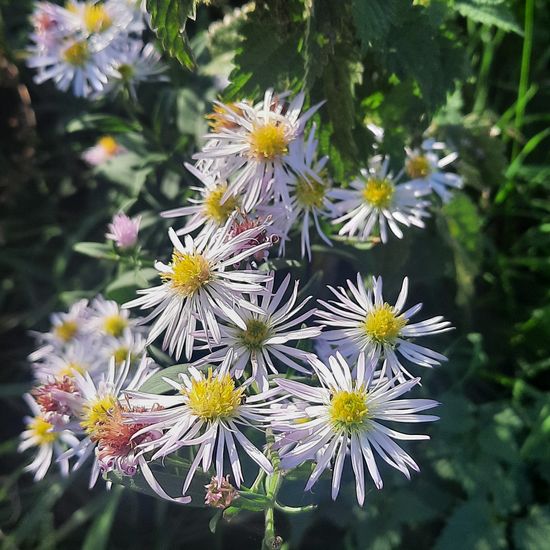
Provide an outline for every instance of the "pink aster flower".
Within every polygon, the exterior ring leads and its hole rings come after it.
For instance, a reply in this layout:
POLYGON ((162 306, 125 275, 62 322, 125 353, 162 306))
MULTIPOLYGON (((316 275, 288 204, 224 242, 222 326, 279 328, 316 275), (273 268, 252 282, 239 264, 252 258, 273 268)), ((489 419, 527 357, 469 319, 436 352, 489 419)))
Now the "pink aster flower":
POLYGON ((137 242, 140 223, 141 219, 139 216, 135 218, 131 218, 122 213, 114 215, 112 223, 108 224, 109 233, 105 234, 107 238, 114 241, 117 246, 122 249, 126 249, 134 246, 137 242))

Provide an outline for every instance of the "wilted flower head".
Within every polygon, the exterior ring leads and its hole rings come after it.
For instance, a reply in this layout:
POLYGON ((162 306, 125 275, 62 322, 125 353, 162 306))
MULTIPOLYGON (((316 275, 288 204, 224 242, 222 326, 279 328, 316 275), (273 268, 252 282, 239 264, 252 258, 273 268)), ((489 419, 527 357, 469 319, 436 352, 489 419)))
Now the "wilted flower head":
POLYGON ((122 249, 133 247, 137 242, 140 223, 141 219, 139 216, 135 218, 131 218, 122 213, 114 215, 112 223, 108 224, 109 233, 105 234, 107 238, 114 241, 117 246, 122 249))
POLYGON ((211 482, 205 486, 206 490, 205 499, 205 504, 212 507, 224 509, 230 506, 233 500, 239 498, 239 492, 233 487, 229 481, 230 476, 228 475, 220 478, 214 476, 211 478, 211 482))

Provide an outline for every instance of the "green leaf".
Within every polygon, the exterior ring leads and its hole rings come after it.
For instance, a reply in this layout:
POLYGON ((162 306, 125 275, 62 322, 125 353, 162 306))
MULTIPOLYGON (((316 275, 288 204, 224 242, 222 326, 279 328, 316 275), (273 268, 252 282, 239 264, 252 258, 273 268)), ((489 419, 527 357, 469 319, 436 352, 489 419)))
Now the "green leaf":
POLYGON ((74 245, 73 248, 74 251, 94 258, 115 260, 119 257, 113 250, 112 245, 104 243, 88 242, 79 242, 74 245))
POLYGON ((505 529, 503 524, 498 523, 489 505, 485 500, 473 499, 458 506, 448 519, 447 523, 435 545, 435 550, 462 550, 466 548, 480 550, 494 550, 506 547, 505 529))
POLYGON ((371 41, 379 40, 386 36, 399 13, 408 6, 408 2, 401 0, 352 0, 352 14, 358 37, 360 38, 363 50, 368 51, 371 41))
POLYGON ((550 540, 550 506, 541 507, 537 506, 533 506, 530 511, 528 517, 517 521, 514 525, 513 534, 516 550, 539 550, 547 547, 550 540))
POLYGON ((171 56, 175 58, 183 65, 192 71, 197 67, 192 50, 185 30, 185 26, 188 18, 194 18, 195 10, 195 0, 147 0, 146 5, 148 13, 151 15, 151 25, 160 41, 164 50, 171 56))
POLYGON ((175 381, 179 381, 179 374, 188 372, 189 364, 178 364, 160 370, 148 379, 139 389, 141 392, 153 394, 163 394, 169 391, 173 391, 173 388, 162 379, 167 378, 175 381))
POLYGON ((138 270, 130 271, 122 274, 108 285, 105 292, 107 297, 120 303, 123 303, 135 297, 136 290, 150 286, 150 283, 158 277, 158 272, 152 268, 145 268, 138 270))
POLYGON ((462 0, 454 4, 455 9, 463 16, 480 23, 491 26, 495 26, 505 31, 514 32, 521 35, 522 31, 509 7, 501 0, 490 2, 486 0, 462 0))
POLYGON ((108 547, 110 532, 114 521, 118 506, 122 493, 122 487, 113 487, 109 498, 105 507, 96 517, 88 531, 81 550, 102 550, 108 547))

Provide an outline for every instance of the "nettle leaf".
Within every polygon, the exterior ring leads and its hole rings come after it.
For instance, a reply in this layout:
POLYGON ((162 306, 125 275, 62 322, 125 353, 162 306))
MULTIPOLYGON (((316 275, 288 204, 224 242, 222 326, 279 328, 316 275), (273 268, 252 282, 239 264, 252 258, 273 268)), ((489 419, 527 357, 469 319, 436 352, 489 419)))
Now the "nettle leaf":
POLYGON ((298 47, 303 34, 303 25, 287 19, 276 17, 267 7, 258 7, 249 14, 241 27, 240 32, 243 38, 240 46, 237 50, 234 60, 235 67, 230 76, 231 85, 224 91, 225 100, 232 100, 245 97, 257 97, 269 88, 273 88, 277 91, 288 89, 297 89, 303 78, 303 66, 302 59, 298 51, 298 47))
POLYGON ((515 523, 513 533, 515 545, 518 550, 535 550, 547 547, 550 536, 550 506, 540 507, 535 505, 530 511, 528 517, 520 520, 515 523))
POLYGON ((465 548, 474 548, 478 550, 490 550, 502 548, 506 548, 506 541, 504 524, 497 523, 496 515, 487 501, 479 499, 473 499, 457 507, 449 518, 435 546, 435 550, 461 550, 465 548))
POLYGON ((360 38, 364 50, 368 49, 373 41, 379 40, 388 34, 395 19, 399 16, 400 10, 406 9, 410 3, 406 0, 351 0, 352 14, 358 37, 360 38))
POLYGON ((463 0, 454 4, 455 9, 462 15, 467 18, 485 25, 494 26, 508 32, 514 32, 521 35, 522 31, 515 18, 513 13, 503 0, 463 0))
POLYGON ((164 50, 171 56, 175 58, 183 65, 192 71, 197 67, 192 50, 185 30, 185 26, 188 18, 194 19, 195 15, 195 0, 147 0, 146 5, 147 11, 151 16, 151 25, 160 41, 164 50))

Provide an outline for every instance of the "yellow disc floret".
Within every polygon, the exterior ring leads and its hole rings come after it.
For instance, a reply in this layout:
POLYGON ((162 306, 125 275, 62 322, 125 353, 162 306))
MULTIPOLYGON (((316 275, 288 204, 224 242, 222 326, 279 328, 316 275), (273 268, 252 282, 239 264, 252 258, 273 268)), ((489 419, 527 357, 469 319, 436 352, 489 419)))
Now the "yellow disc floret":
POLYGON ((67 320, 61 323, 54 328, 54 332, 55 336, 62 340, 63 342, 67 342, 74 338, 78 330, 78 324, 74 321, 67 320))
POLYGON ((367 393, 361 389, 354 391, 338 391, 333 394, 330 405, 329 413, 332 421, 336 427, 351 430, 359 428, 368 415, 367 398, 367 393))
POLYGON ((262 346, 269 335, 269 327, 262 321, 255 319, 250 319, 246 321, 246 330, 242 331, 241 330, 240 339, 245 346, 246 347, 251 350, 259 350, 262 346))
POLYGON ((83 17, 85 28, 91 33, 101 33, 109 29, 112 25, 112 20, 104 6, 100 4, 87 4, 84 9, 83 17))
POLYGON ((181 392, 188 397, 188 404, 194 414, 203 420, 210 421, 234 416, 242 401, 244 389, 240 388, 236 388, 233 380, 228 373, 219 377, 214 377, 210 368, 207 377, 197 380, 192 378, 192 386, 190 390, 185 389, 181 392))
POLYGON ((112 136, 106 135, 98 140, 98 144, 105 152, 109 156, 114 155, 117 151, 119 147, 117 142, 112 136))
POLYGON ((373 340, 381 344, 393 344, 398 336, 402 328, 408 323, 405 317, 396 315, 393 307, 386 303, 369 312, 364 322, 364 328, 367 335, 373 340))
POLYGON ((197 253, 181 253, 175 250, 172 256, 171 271, 161 274, 161 277, 164 282, 171 284, 172 287, 184 296, 191 296, 212 279, 212 275, 209 264, 205 257, 197 253))
POLYGON ((117 399, 112 395, 108 394, 88 404, 84 405, 82 413, 82 418, 80 424, 87 434, 93 438, 101 426, 103 424, 107 421, 111 412, 117 404, 117 399))
POLYGON ((32 434, 38 441, 40 445, 54 442, 58 437, 59 434, 54 431, 54 425, 47 421, 41 416, 37 416, 32 420, 28 426, 28 428, 32 433, 32 434))
POLYGON ((387 208, 391 203, 395 188, 389 179, 369 178, 366 182, 363 192, 363 197, 366 202, 377 208, 387 208))
POLYGON ((114 350, 113 355, 116 364, 120 364, 122 363, 127 359, 129 350, 128 347, 122 346, 114 350))
POLYGON ((221 225, 225 223, 238 206, 238 200, 234 197, 228 197, 223 203, 222 200, 227 190, 227 184, 221 184, 206 194, 204 201, 204 215, 218 224, 221 225))
POLYGON ((431 165, 429 161, 425 156, 421 155, 417 155, 410 158, 406 161, 406 171, 409 176, 414 179, 418 179, 425 178, 430 175, 431 171, 431 165))
POLYGON ((296 185, 295 190, 295 196, 299 205, 305 208, 322 208, 326 192, 326 186, 321 182, 311 179, 300 179, 296 185))
POLYGON ((64 60, 68 63, 74 66, 83 66, 89 58, 89 51, 86 41, 76 42, 64 50, 63 55, 64 60))
POLYGON ((278 157, 285 155, 288 151, 288 140, 285 134, 285 129, 283 125, 273 122, 258 126, 254 126, 249 138, 252 155, 261 160, 273 160, 278 157))
POLYGON ((82 375, 86 372, 86 368, 83 365, 73 362, 68 363, 57 372, 57 376, 61 378, 65 376, 72 377, 77 373, 82 375))
POLYGON ((127 319, 122 316, 118 314, 114 314, 106 317, 103 322, 103 328, 106 333, 111 336, 118 337, 122 335, 125 329, 128 325, 127 319))

